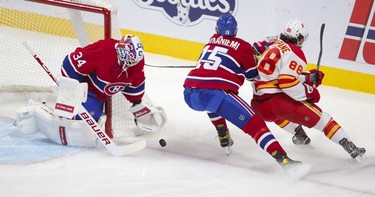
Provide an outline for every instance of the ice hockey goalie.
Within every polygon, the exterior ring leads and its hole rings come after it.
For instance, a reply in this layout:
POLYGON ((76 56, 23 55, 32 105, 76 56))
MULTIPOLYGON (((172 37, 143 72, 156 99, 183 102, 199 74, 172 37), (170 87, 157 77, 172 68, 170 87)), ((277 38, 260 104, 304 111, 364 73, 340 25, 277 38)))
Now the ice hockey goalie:
MULTIPOLYGON (((77 110, 78 106, 85 102, 87 97, 87 84, 78 82, 76 80, 64 77, 59 77, 59 86, 54 88, 57 95, 56 103, 53 108, 44 103, 37 102, 33 100, 29 101, 26 106, 22 107, 16 111, 16 126, 19 128, 19 132, 26 135, 40 132, 52 141, 58 144, 70 146, 91 147, 95 147, 97 143, 97 139, 94 132, 90 129, 86 123, 81 120, 76 120, 77 110)), ((167 118, 163 108, 154 106, 146 102, 143 101, 135 104, 128 110, 134 114, 134 121, 143 134, 160 131, 165 125, 167 118)), ((105 114, 97 121, 102 128, 105 121, 105 114)))

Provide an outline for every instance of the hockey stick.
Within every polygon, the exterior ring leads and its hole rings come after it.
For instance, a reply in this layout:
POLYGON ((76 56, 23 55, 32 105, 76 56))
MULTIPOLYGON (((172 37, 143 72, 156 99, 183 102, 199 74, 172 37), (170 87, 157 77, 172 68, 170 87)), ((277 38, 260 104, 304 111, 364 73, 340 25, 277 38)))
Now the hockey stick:
MULTIPOLYGON (((322 23, 320 31, 320 50, 317 63, 317 67, 316 70, 319 71, 320 67, 320 63, 322 55, 323 49, 323 36, 325 27, 325 23, 322 23)), ((316 87, 316 82, 317 84, 318 78, 320 76, 316 76, 315 78, 314 87, 316 87)))
MULTIPOLYGON (((78 114, 81 118, 95 135, 98 139, 111 154, 115 156, 123 156, 131 154, 139 151, 145 148, 146 146, 146 141, 144 140, 139 141, 134 143, 121 146, 115 144, 91 115, 82 105, 78 105, 78 114)), ((43 69, 58 86, 58 82, 48 68, 41 60, 36 54, 29 46, 26 41, 22 43, 28 51, 30 53, 43 69)))
POLYGON ((179 66, 175 65, 177 66, 169 65, 157 65, 145 64, 145 66, 159 68, 194 68, 197 66, 193 65, 181 65, 179 66))
POLYGON ((321 56, 322 58, 323 46, 323 36, 325 27, 325 23, 322 23, 320 31, 320 50, 317 63, 317 70, 319 70, 320 66, 321 56))

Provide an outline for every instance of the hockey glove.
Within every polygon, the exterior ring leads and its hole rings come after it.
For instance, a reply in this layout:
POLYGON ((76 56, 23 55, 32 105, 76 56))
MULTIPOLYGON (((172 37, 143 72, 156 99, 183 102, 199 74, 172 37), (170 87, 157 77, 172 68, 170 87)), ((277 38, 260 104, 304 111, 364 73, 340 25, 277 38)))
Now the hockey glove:
POLYGON ((313 69, 307 72, 304 72, 301 74, 305 76, 305 83, 309 84, 308 85, 317 87, 321 84, 324 77, 324 73, 321 71, 315 70, 317 69, 313 69))
POLYGON ((254 50, 254 54, 257 56, 259 56, 271 45, 278 39, 278 36, 268 36, 270 37, 266 37, 266 39, 262 41, 254 42, 252 46, 254 50))
POLYGON ((306 100, 311 103, 315 103, 319 102, 320 98, 320 94, 317 88, 315 88, 305 83, 304 85, 305 87, 306 98, 307 98, 306 100))
POLYGON ((146 132, 156 132, 161 130, 165 124, 167 120, 167 116, 162 107, 158 106, 159 107, 156 107, 150 104, 141 102, 141 103, 133 105, 130 109, 130 112, 133 113, 135 119, 134 120, 137 126, 137 127, 146 132))

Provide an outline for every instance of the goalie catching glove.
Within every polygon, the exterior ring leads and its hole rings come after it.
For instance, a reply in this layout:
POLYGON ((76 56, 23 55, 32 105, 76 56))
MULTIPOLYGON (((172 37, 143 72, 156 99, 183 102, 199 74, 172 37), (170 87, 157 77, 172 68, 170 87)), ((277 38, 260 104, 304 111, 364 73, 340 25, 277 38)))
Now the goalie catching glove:
POLYGON ((157 132, 161 130, 165 124, 167 120, 167 117, 165 112, 162 107, 158 106, 157 107, 145 102, 137 102, 130 108, 130 112, 133 113, 137 127, 144 131, 149 132, 157 132))

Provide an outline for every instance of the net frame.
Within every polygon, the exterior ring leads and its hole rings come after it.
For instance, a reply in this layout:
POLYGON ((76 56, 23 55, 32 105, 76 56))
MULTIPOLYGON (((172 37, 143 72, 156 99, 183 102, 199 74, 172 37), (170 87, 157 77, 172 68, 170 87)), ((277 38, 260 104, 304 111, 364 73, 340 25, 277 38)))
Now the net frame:
MULTIPOLYGON (((103 16, 103 35, 102 39, 111 38, 119 38, 121 35, 119 28, 117 34, 113 35, 114 33, 113 29, 114 17, 116 17, 117 12, 116 8, 112 6, 109 2, 98 0, 76 0, 72 1, 64 0, 26 0, 24 1, 35 3, 43 4, 51 6, 76 10, 99 14, 103 16)), ((125 99, 118 97, 124 97, 121 95, 115 95, 114 97, 109 99, 105 104, 105 113, 106 115, 105 130, 108 136, 112 138, 115 136, 114 131, 113 108, 120 108, 117 106, 115 107, 113 103, 116 100, 122 100, 120 105, 127 105, 126 109, 130 106, 129 102, 126 102, 125 99)), ((29 87, 22 85, 9 87, 5 86, 2 87, 0 83, 0 92, 20 92, 24 91, 37 92, 49 92, 48 88, 42 87, 29 87)), ((126 125, 127 128, 123 128, 119 127, 117 132, 120 133, 120 130, 134 131, 136 127, 132 118, 130 125, 126 125)), ((132 116, 129 111, 128 114, 116 119, 125 119, 130 116, 132 116)))

